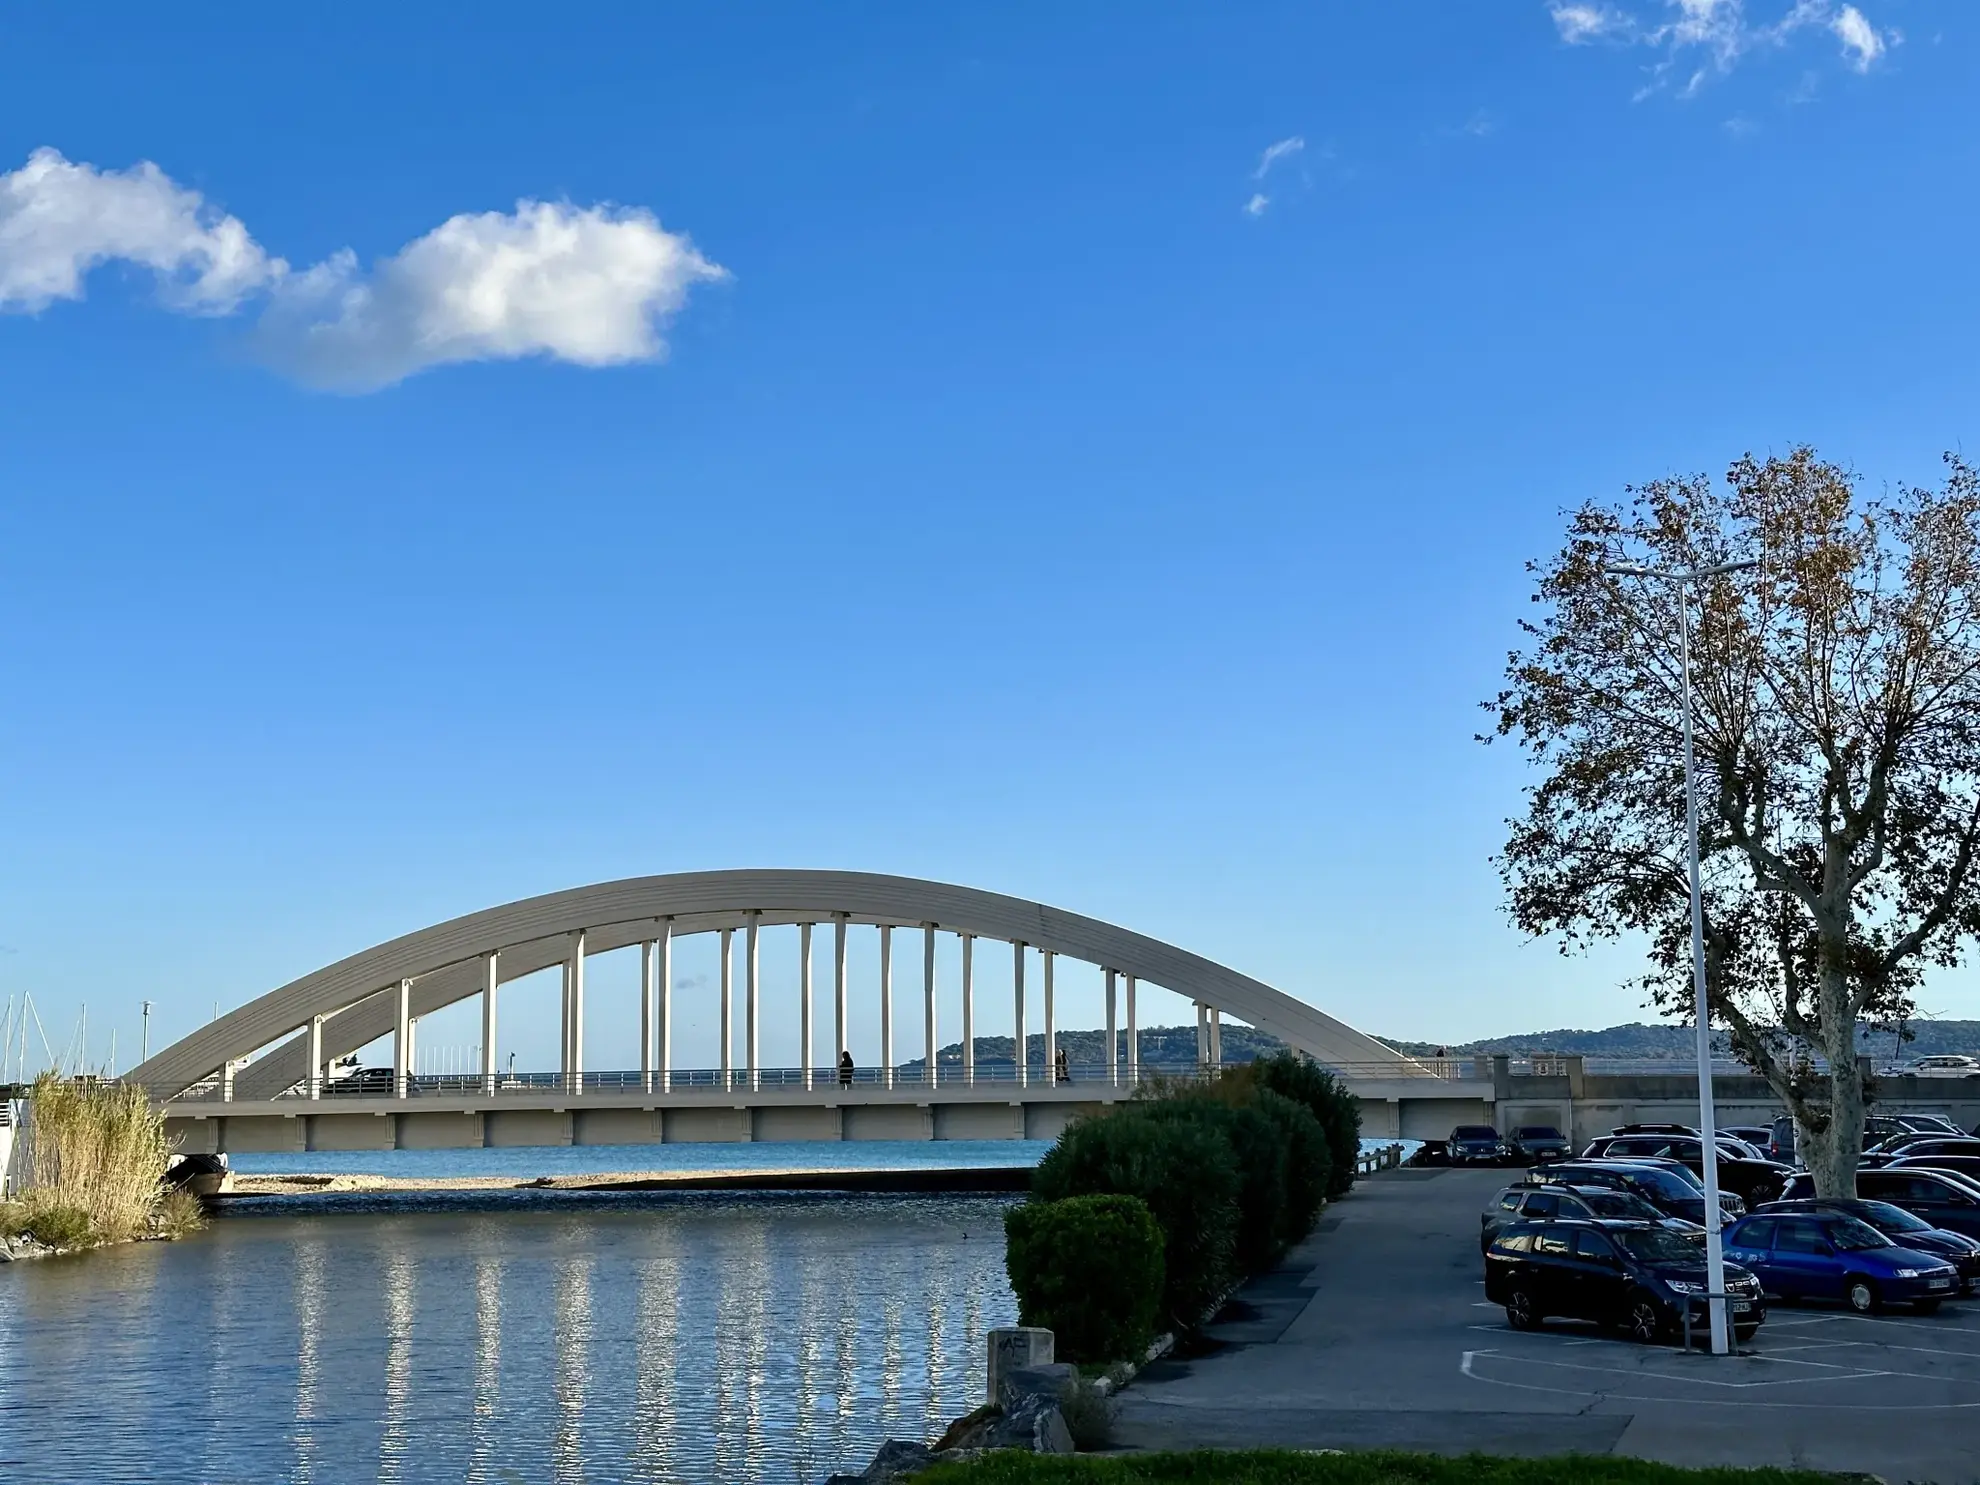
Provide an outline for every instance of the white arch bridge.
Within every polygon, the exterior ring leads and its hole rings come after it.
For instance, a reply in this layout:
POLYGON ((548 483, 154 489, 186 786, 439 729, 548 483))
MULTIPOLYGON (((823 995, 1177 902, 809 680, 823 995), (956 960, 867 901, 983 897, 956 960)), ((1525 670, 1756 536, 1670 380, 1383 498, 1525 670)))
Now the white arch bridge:
POLYGON ((1491 1073, 1409 1058, 1265 983, 1160 940, 1040 903, 932 881, 863 872, 738 870, 631 878, 534 897, 453 919, 359 952, 260 996, 151 1057, 128 1075, 165 1107, 169 1129, 188 1150, 310 1150, 811 1139, 1052 1138, 1073 1114, 1128 1096, 1142 1077, 1136 987, 1151 983, 1196 1002, 1198 1065, 1209 1070, 1221 1062, 1221 1019, 1227 1013, 1338 1069, 1364 1101, 1364 1128, 1372 1134, 1444 1134, 1454 1122, 1489 1116, 1491 1073), (592 1072, 583 1066, 587 957, 636 945, 641 953, 639 1070, 592 1072), (1027 1047, 1025 972, 1035 953, 1042 975, 1044 1064, 977 1065, 975 965, 984 952, 1010 952, 1017 1048, 1027 1047), (517 1076, 496 1066, 500 989, 506 982, 558 966, 562 966, 561 1033, 555 1071, 517 1076), (719 936, 719 1067, 675 1067, 673 949, 682 936, 719 936), (1063 956, 1101 968, 1105 983, 1105 1057, 1093 1066, 1067 1067, 1056 1059, 1055 961, 1063 956), (763 1067, 760 930, 787 924, 798 928, 798 1002, 773 1013, 796 1016, 802 1067, 763 1067), (479 1073, 441 1078, 413 1074, 418 1019, 477 996, 481 1013, 479 1073), (880 1054, 877 1067, 847 1067, 848 935, 877 931, 879 1000, 880 1054), (897 1066, 893 953, 903 931, 920 941, 919 1066, 897 1066), (943 933, 960 939, 961 1064, 941 1066, 936 942, 943 933), (327 1078, 335 1061, 387 1035, 395 1048, 390 1078, 327 1078), (815 939, 829 939, 831 1055, 819 1060, 815 939), (743 1026, 741 1058, 734 1056, 738 978, 743 1026))

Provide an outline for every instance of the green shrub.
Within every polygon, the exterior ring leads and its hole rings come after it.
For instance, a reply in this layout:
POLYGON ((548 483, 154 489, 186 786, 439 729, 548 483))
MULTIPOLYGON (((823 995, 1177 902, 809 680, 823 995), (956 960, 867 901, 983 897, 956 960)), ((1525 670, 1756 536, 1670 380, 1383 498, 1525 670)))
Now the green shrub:
POLYGON ((1180 1330, 1194 1331, 1235 1278, 1238 1173, 1230 1141, 1198 1122, 1149 1118, 1146 1104, 1130 1104, 1104 1115, 1079 1119, 1067 1128, 1033 1173, 1034 1198, 1047 1203, 1077 1196, 1112 1194, 1139 1197, 1163 1231, 1163 1319, 1180 1330))
POLYGON ((200 1200, 189 1191, 182 1188, 173 1188, 165 1191, 159 1200, 154 1219, 155 1228, 162 1237, 174 1240, 187 1236, 204 1228, 206 1224, 205 1210, 200 1200))
POLYGON ((88 1213, 80 1207, 63 1204, 49 1204, 32 1208, 23 1230, 38 1242, 51 1247, 64 1248, 82 1245, 91 1239, 92 1223, 88 1213))
POLYGON ((1086 1362, 1139 1359, 1152 1339, 1164 1288, 1163 1233, 1144 1201, 1128 1195, 1094 1195, 1022 1203, 1006 1212, 1006 1264, 1023 1323, 1053 1330, 1056 1354, 1061 1361, 1086 1362))
POLYGON ((1249 1098, 1235 1103, 1198 1091, 1142 1105, 1145 1116, 1160 1122, 1192 1122, 1216 1134, 1229 1145, 1238 1175, 1235 1259, 1241 1273, 1257 1273, 1271 1266, 1283 1252, 1287 1201, 1288 1140, 1278 1124, 1255 1108, 1249 1098))
POLYGON ((1331 1158, 1326 1195, 1331 1199, 1345 1194, 1353 1184, 1360 1145, 1360 1112, 1358 1100, 1333 1074, 1305 1055, 1286 1049, 1252 1063, 1250 1073, 1255 1085, 1281 1094, 1307 1107, 1323 1129, 1331 1158))
POLYGON ((1286 1191, 1281 1237, 1287 1245, 1298 1242, 1310 1232, 1324 1205, 1332 1164, 1324 1129, 1308 1108, 1269 1088, 1259 1087, 1252 1092, 1252 1107, 1279 1126, 1287 1144, 1286 1191))

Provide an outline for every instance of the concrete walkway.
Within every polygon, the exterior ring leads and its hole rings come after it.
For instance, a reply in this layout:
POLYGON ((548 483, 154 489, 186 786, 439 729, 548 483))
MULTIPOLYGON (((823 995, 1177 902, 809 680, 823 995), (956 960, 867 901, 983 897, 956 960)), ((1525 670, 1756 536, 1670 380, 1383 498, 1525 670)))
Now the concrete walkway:
POLYGON ((1223 1348, 1202 1358, 1153 1366, 1122 1397, 1117 1435, 1124 1448, 1389 1448, 1524 1455, 1613 1452, 1685 1464, 1770 1464, 1874 1472, 1896 1481, 1980 1481, 1980 1301, 1949 1306, 1937 1316, 1859 1318, 1830 1308, 1775 1309, 1749 1356, 1716 1359, 1614 1340, 1587 1326, 1558 1321, 1539 1334, 1513 1333, 1483 1295, 1477 1214, 1514 1172, 1402 1171, 1366 1179, 1275 1272, 1249 1284, 1210 1335, 1223 1348))

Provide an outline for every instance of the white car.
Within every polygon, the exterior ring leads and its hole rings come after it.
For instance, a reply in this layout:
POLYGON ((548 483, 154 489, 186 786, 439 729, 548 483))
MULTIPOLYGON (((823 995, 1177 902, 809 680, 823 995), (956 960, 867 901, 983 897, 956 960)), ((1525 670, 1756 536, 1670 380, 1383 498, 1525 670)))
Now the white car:
POLYGON ((1891 1075, 1927 1078, 1947 1078, 1980 1077, 1980 1060, 1969 1056, 1949 1054, 1920 1057, 1904 1067, 1891 1069, 1891 1075))

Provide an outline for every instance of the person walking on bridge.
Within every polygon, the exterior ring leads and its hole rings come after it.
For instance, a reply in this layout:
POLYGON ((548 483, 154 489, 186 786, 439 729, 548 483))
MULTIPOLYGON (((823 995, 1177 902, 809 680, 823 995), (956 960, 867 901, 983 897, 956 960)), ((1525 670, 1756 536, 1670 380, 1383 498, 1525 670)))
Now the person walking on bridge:
POLYGON ((839 1081, 842 1087, 849 1088, 853 1084, 855 1067, 849 1050, 843 1050, 840 1056, 838 1069, 839 1081))

